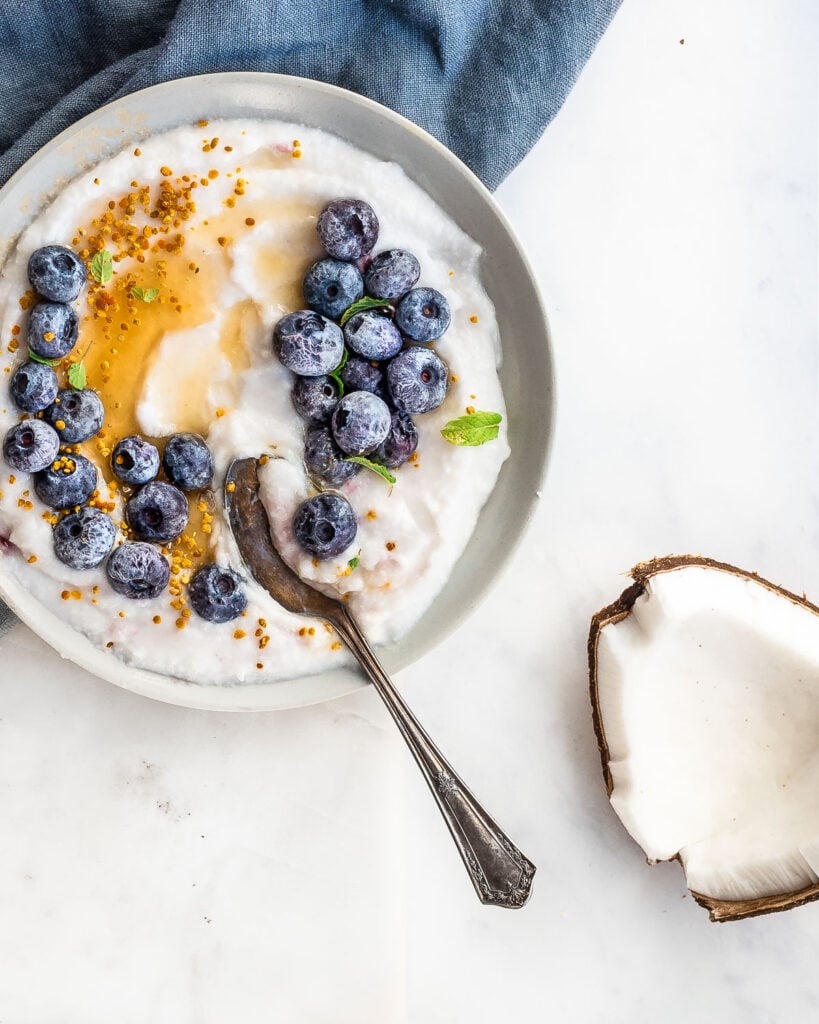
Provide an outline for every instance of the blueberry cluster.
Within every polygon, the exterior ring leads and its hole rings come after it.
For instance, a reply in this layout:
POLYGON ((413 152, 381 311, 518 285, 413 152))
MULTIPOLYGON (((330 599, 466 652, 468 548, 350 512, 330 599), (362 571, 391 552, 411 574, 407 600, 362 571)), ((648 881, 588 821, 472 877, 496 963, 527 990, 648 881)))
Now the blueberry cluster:
MULTIPOLYGON (((189 506, 185 492, 198 491, 211 486, 214 470, 213 458, 205 440, 196 433, 182 432, 172 436, 166 441, 161 460, 157 447, 137 435, 131 435, 120 440, 112 451, 112 469, 122 482, 138 489, 126 502, 125 515, 130 531, 138 540, 122 544, 109 559, 108 574, 114 589, 129 597, 154 597, 163 590, 168 581, 167 563, 163 557, 164 572, 150 572, 159 554, 151 544, 167 544, 181 535, 188 524, 189 506), (156 479, 161 466, 164 471, 166 481, 156 479), (125 556, 118 555, 124 548, 131 552, 125 556), (112 569, 114 554, 119 556, 112 569)), ((208 562, 195 571, 189 583, 188 594, 192 609, 208 622, 222 623, 234 619, 244 613, 247 603, 240 576, 228 568, 208 562)))
POLYGON ((27 328, 27 338, 29 349, 42 359, 59 360, 68 354, 75 345, 78 335, 78 318, 76 312, 69 304, 76 300, 87 282, 86 264, 70 249, 59 245, 48 245, 35 251, 29 259, 28 268, 28 279, 39 300, 30 309, 27 328))
MULTIPOLYGON (((64 246, 50 245, 37 250, 29 260, 28 277, 38 297, 28 317, 27 338, 31 358, 20 366, 11 377, 10 394, 25 417, 5 435, 2 448, 5 461, 16 470, 33 474, 33 487, 40 500, 63 516, 54 523, 53 542, 56 557, 72 569, 86 570, 100 565, 107 558, 106 573, 113 590, 130 599, 149 599, 158 596, 169 583, 170 567, 158 547, 179 538, 188 523, 188 500, 184 492, 210 487, 214 469, 212 454, 203 438, 191 433, 178 433, 167 440, 161 461, 157 447, 135 434, 121 439, 112 451, 112 471, 132 491, 125 504, 125 516, 132 539, 116 545, 117 529, 110 516, 90 502, 95 495, 98 474, 93 463, 70 447, 94 437, 103 425, 105 410, 98 393, 88 388, 60 388, 53 364, 68 355, 78 339, 78 319, 71 306, 88 280, 83 260, 64 246), (162 467, 167 481, 156 479, 162 467)), ((207 621, 226 622, 244 612, 247 602, 238 574, 212 563, 203 566, 190 578, 189 593, 192 608, 207 621)))
MULTIPOLYGON (((87 281, 86 265, 73 251, 63 246, 49 245, 36 250, 28 262, 28 278, 38 298, 29 311, 27 337, 30 359, 17 368, 10 381, 10 396, 24 415, 21 422, 7 432, 3 442, 3 454, 6 462, 16 470, 32 474, 35 494, 50 507, 61 510, 82 506, 91 498, 96 486, 96 470, 89 460, 64 447, 88 439, 102 426, 103 408, 98 396, 90 390, 60 390, 53 364, 64 358, 75 345, 78 334, 78 317, 70 303, 77 299, 87 281)), ((99 564, 111 549, 113 541, 105 547, 107 532, 103 526, 102 531, 92 529, 94 540, 81 561, 99 564)), ((97 521, 97 516, 90 514, 86 522, 97 521)))
MULTIPOLYGON (((310 475, 320 487, 339 488, 361 470, 360 457, 390 471, 409 461, 418 446, 418 434, 412 417, 436 409, 445 399, 448 386, 448 368, 429 346, 446 332, 452 319, 446 297, 433 288, 416 286, 422 272, 417 257, 404 249, 390 249, 372 255, 380 229, 375 211, 363 200, 341 198, 326 204, 317 221, 317 231, 327 257, 310 266, 304 278, 305 309, 285 315, 274 328, 273 347, 282 364, 296 375, 292 393, 293 405, 306 423, 304 461, 310 475)), ((353 541, 357 528, 353 510, 343 495, 320 493, 300 506, 293 523, 295 536, 304 549, 320 560, 337 556, 353 541)))

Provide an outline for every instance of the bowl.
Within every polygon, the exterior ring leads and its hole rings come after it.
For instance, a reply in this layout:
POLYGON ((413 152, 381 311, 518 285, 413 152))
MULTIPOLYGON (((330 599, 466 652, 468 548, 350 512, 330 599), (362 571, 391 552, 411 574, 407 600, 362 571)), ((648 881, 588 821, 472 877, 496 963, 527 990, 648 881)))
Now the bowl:
MULTIPOLYGON (((501 380, 508 406, 508 437, 511 451, 467 547, 440 594, 412 630, 398 642, 378 648, 386 671, 394 673, 418 659, 451 633, 487 593, 522 536, 537 503, 553 431, 554 407, 553 369, 547 320, 529 264, 505 217, 487 189, 457 157, 418 126, 377 103, 337 87, 298 77, 261 73, 223 73, 184 78, 145 89, 112 102, 74 124, 42 148, 0 189, 0 262, 4 262, 20 232, 68 181, 103 159, 158 132, 206 118, 274 118, 329 131, 377 157, 396 162, 482 247, 481 274, 483 285, 494 304, 503 347, 501 380)), ((148 697, 188 707, 224 710, 273 710, 307 705, 333 699, 367 684, 355 667, 288 680, 223 686, 196 683, 130 666, 100 649, 52 614, 0 566, 0 596, 23 621, 61 654, 101 678, 148 697)))

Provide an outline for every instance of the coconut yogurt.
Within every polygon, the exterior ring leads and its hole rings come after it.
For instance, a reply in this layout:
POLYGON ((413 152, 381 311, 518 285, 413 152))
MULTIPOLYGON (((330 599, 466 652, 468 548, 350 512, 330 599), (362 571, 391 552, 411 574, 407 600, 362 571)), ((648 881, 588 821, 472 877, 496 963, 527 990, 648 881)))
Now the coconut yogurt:
MULTIPOLYGON (((132 601, 113 592, 103 567, 81 571, 68 568, 53 554, 52 529, 56 516, 35 497, 29 476, 0 465, 0 538, 0 566, 61 619, 124 662, 198 683, 241 684, 313 673, 339 665, 348 657, 330 626, 283 611, 245 571, 225 520, 219 486, 232 459, 265 454, 260 487, 278 549, 303 578, 341 595, 374 644, 397 640, 412 626, 440 591, 466 544, 508 452, 504 403, 497 372, 501 352, 493 308, 479 281, 479 249, 403 171, 323 132, 283 123, 233 120, 198 124, 158 135, 98 165, 68 185, 21 235, 3 270, 0 286, 0 371, 6 379, 25 356, 26 310, 33 300, 25 273, 29 255, 43 244, 67 244, 89 262, 101 249, 113 254, 113 275, 106 283, 93 282, 74 304, 80 318, 79 342, 59 373, 79 358, 106 407, 101 433, 79 447, 98 467, 97 503, 123 530, 125 489, 110 472, 110 451, 120 438, 133 432, 158 441, 179 430, 205 435, 215 460, 214 490, 192 496, 190 524, 181 538, 163 548, 172 572, 170 590, 154 600, 132 601), (396 247, 412 250, 421 263, 420 285, 436 288, 449 299, 453 323, 434 348, 449 367, 450 387, 443 406, 414 420, 420 437, 416 457, 395 471, 394 487, 365 469, 342 487, 358 518, 358 534, 348 550, 328 561, 313 560, 296 542, 290 525, 296 507, 315 491, 302 463, 304 427, 291 402, 292 376, 272 354, 272 328, 284 314, 304 306, 301 281, 309 265, 323 256, 314 225, 323 205, 339 196, 360 196, 377 211, 381 229, 375 251, 396 247), (233 567, 246 577, 246 615, 221 626, 191 614, 184 583, 205 560, 233 567), (499 437, 479 447, 457 447, 440 435, 445 423, 476 408, 503 414, 499 437)), ((21 417, 5 388, 0 404, 1 435, 21 417)))

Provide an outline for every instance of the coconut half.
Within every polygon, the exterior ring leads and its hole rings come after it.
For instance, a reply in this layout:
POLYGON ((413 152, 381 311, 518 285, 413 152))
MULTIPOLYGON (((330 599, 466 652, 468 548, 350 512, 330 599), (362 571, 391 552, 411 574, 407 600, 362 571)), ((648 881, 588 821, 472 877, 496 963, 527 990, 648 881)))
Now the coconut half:
POLYGON ((709 910, 712 921, 734 920, 797 906, 819 898, 819 607, 753 574, 723 563, 696 556, 676 556, 639 564, 631 573, 634 583, 612 604, 593 617, 588 644, 593 715, 610 801, 621 820, 651 862, 679 859, 694 899, 709 910))

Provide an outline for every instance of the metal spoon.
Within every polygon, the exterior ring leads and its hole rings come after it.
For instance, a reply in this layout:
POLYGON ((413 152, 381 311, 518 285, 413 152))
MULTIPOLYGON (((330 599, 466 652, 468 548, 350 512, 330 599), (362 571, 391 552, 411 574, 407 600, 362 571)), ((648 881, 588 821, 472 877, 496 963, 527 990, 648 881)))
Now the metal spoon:
POLYGON ((529 897, 535 867, 512 842, 480 805, 428 736, 393 685, 344 603, 313 588, 296 575, 282 559, 272 541, 269 521, 259 494, 257 460, 253 458, 233 461, 226 476, 225 503, 231 527, 243 559, 255 579, 288 611, 322 618, 332 625, 356 657, 390 712, 428 783, 482 903, 510 908, 522 907, 529 897))

